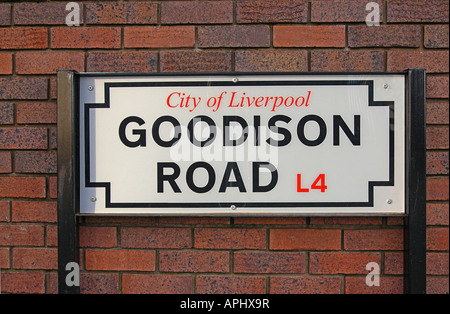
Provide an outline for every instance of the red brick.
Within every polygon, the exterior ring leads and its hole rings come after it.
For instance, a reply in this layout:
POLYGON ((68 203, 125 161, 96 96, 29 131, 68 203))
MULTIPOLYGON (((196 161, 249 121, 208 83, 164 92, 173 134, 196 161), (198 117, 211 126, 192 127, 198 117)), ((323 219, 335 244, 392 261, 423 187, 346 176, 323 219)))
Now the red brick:
POLYGON ((56 77, 51 77, 50 80, 50 89, 49 93, 50 99, 56 99, 57 97, 57 92, 56 81, 56 77))
POLYGON ((447 278, 443 277, 427 277, 427 284, 426 282, 427 288, 426 293, 429 294, 449 294, 449 281, 447 276, 447 278))
POLYGON ((375 262, 381 264, 381 253, 370 253, 336 252, 316 252, 314 253, 310 253, 310 257, 309 266, 311 274, 362 274, 366 273, 366 265, 371 262, 375 262))
MULTIPOLYGON (((346 0, 328 0, 324 1, 315 1, 311 2, 311 22, 364 22, 369 11, 366 11, 366 5, 369 3, 365 0, 350 1, 346 0)), ((379 3, 380 21, 383 21, 383 2, 379 0, 374 2, 379 3)))
POLYGON ((41 52, 18 52, 16 55, 16 73, 21 74, 56 74, 57 69, 58 70, 72 69, 80 72, 84 71, 84 52, 71 52, 51 51, 41 52))
MULTIPOLYGON (((10 249, 8 248, 0 248, 0 268, 4 270, 5 269, 9 269, 10 267, 10 252, 9 254, 10 249)), ((0 291, 1 293, 1 289, 0 291)))
POLYGON ((0 225, 0 246, 43 246, 44 242, 44 231, 42 226, 32 225, 22 225, 10 224, 8 225, 0 225))
POLYGON ((429 203, 426 210, 427 216, 427 225, 444 225, 448 226, 449 224, 449 204, 441 204, 429 203))
POLYGON ((89 24, 157 24, 158 5, 156 3, 136 2, 127 2, 123 3, 119 2, 95 2, 86 4, 86 23, 89 24))
POLYGON ((15 128, 0 128, 0 149, 47 149, 47 128, 20 127, 15 128))
POLYGON ((311 51, 311 71, 316 72, 357 72, 384 71, 384 52, 378 51, 350 51, 328 50, 311 51))
POLYGON ((8 53, 0 53, 0 74, 12 74, 12 54, 8 53))
POLYGON ((48 89, 48 81, 46 78, 36 77, 0 77, 0 99, 47 99, 48 95, 47 91, 48 89))
POLYGON ((55 225, 47 225, 46 228, 46 245, 50 247, 55 247, 58 245, 57 232, 58 234, 57 226, 55 225))
POLYGON ((449 147, 449 129, 446 125, 446 127, 428 126, 426 130, 426 145, 427 149, 448 149, 449 147))
POLYGON ((384 274, 391 275, 402 275, 404 272, 404 258, 403 260, 404 254, 402 253, 385 253, 384 272, 384 274))
POLYGON ((87 71, 90 72, 155 72, 157 69, 157 53, 144 51, 134 52, 135 51, 127 52, 90 52, 87 59, 87 71))
POLYGON ((427 75, 426 86, 426 94, 427 98, 449 98, 449 77, 448 75, 444 76, 437 76, 429 75, 428 77, 427 75))
POLYGON ((449 104, 448 100, 428 100, 426 104, 426 123, 429 124, 449 124, 449 104))
POLYGON ((43 49, 47 48, 48 43, 47 34, 47 29, 44 27, 14 27, 12 28, 0 28, 0 49, 43 49))
POLYGON ((284 273, 305 273, 305 267, 306 255, 302 252, 236 252, 234 255, 234 273, 275 273, 279 274, 284 273))
POLYGON ((28 272, 7 272, 9 273, 1 272, 1 293, 11 293, 16 294, 20 293, 29 294, 45 294, 45 277, 44 273, 28 272))
POLYGON ((447 228, 427 228, 427 250, 446 251, 450 250, 449 249, 449 229, 447 228))
POLYGON ((270 31, 269 26, 265 25, 225 25, 221 26, 198 26, 198 43, 199 47, 204 48, 229 47, 243 48, 244 47, 270 47, 270 31))
POLYGON ((244 1, 237 1, 236 15, 237 23, 307 23, 308 7, 308 3, 303 0, 272 0, 260 1, 256 0, 244 1))
POLYGON ((270 277, 270 293, 273 294, 338 294, 341 292, 342 280, 337 277, 328 277, 322 276, 318 277, 308 276, 291 276, 287 277, 270 277))
POLYGON ((128 248, 187 248, 191 247, 191 231, 187 228, 155 228, 135 227, 121 228, 121 247, 128 248))
POLYGON ((302 225, 306 224, 306 218, 304 217, 235 217, 234 220, 234 224, 246 224, 267 225, 302 225))
POLYGON ((51 177, 49 178, 49 182, 48 189, 49 197, 54 199, 57 198, 57 177, 51 177))
POLYGON ((56 103, 50 102, 28 102, 24 103, 16 103, 17 119, 17 123, 22 124, 39 124, 41 123, 46 124, 57 123, 57 116, 56 103))
POLYGON ((6 4, 0 3, 0 25, 10 25, 11 23, 11 6, 10 4, 6 4))
MULTIPOLYGON (((14 6, 14 13, 13 13, 15 25, 30 25, 35 24, 39 25, 62 24, 66 24, 66 15, 70 12, 65 10, 67 2, 51 3, 39 3, 25 2, 23 3, 16 3, 14 6)), ((79 3, 80 11, 80 24, 84 23, 83 22, 83 5, 79 3)))
POLYGON ((278 50, 274 51, 270 50, 251 50, 247 51, 236 51, 236 71, 247 72, 282 72, 287 71, 296 72, 294 71, 303 72, 308 72, 307 57, 307 52, 303 50, 278 50))
POLYGON ((11 173, 12 171, 12 167, 11 156, 10 152, 4 151, 0 151, 0 173, 11 173))
POLYGON ((53 201, 14 201, 12 204, 12 221, 17 222, 57 222, 57 203, 53 201))
POLYGON ((50 127, 49 130, 49 149, 56 149, 57 147, 57 128, 55 127, 50 127))
POLYGON ((157 274, 159 275, 137 274, 122 274, 122 293, 127 294, 188 294, 192 293, 192 278, 188 275, 165 275, 157 274))
POLYGON ((225 225, 229 225, 230 223, 230 218, 228 217, 167 217, 161 216, 163 217, 159 217, 159 224, 165 224, 170 225, 168 224, 181 225, 218 225, 222 224, 225 225))
POLYGON ((372 230, 344 230, 344 250, 383 250, 387 251, 392 250, 403 250, 403 231, 400 229, 374 229, 372 230))
POLYGON ((270 229, 270 249, 275 250, 339 250, 341 247, 341 230, 323 229, 270 229))
POLYGON ((316 224, 325 225, 382 225, 382 217, 310 217, 310 224, 312 225, 316 224))
POLYGON ((56 248, 13 248, 12 253, 13 258, 12 261, 12 267, 16 269, 33 269, 52 270, 56 270, 58 265, 57 250, 56 248))
POLYGON ((232 55, 231 51, 215 51, 193 50, 194 51, 186 50, 176 50, 174 51, 160 51, 160 57, 161 71, 166 72, 230 72, 232 68, 232 55))
POLYGON ((16 173, 57 173, 57 155, 56 151, 18 151, 14 153, 14 158, 15 162, 14 169, 16 173))
POLYGON ((121 44, 121 31, 119 27, 106 27, 101 26, 91 27, 57 27, 51 28, 51 48, 106 48, 111 49, 120 48, 121 44))
POLYGON ((0 102, 0 125, 3 124, 13 124, 14 122, 14 104, 9 102, 0 102))
POLYGON ((131 271, 155 271, 155 251, 137 250, 97 250, 87 249, 85 252, 85 264, 86 270, 131 271))
POLYGON ((84 226, 80 226, 79 231, 79 243, 80 247, 84 247, 85 248, 89 247, 110 248, 117 246, 117 234, 116 227, 102 227, 84 226))
POLYGON ((348 294, 402 294, 404 290, 402 277, 380 277, 380 286, 367 286, 366 281, 366 276, 362 277, 345 277, 345 293, 348 294))
POLYGON ((17 198, 23 197, 24 198, 44 198, 46 193, 46 185, 45 178, 41 177, 0 177, 0 197, 17 198))
POLYGON ((448 151, 446 152, 427 152, 426 154, 427 162, 427 166, 426 170, 427 174, 449 174, 449 153, 448 151))
POLYGON ((421 30, 420 26, 410 25, 382 25, 375 27, 369 27, 366 25, 356 25, 348 27, 348 43, 350 47, 420 47, 421 43, 421 30))
POLYGON ((8 201, 0 201, 0 222, 9 222, 10 220, 10 202, 8 201))
POLYGON ((80 294, 119 294, 119 274, 97 273, 84 273, 80 275, 80 294))
POLYGON ((393 51, 389 51, 387 61, 387 70, 395 72, 396 71, 403 71, 409 68, 425 68, 427 73, 436 73, 449 72, 449 52, 440 50, 417 51, 403 50, 397 50, 393 51))
POLYGON ((204 276, 198 276, 196 279, 196 293, 203 294, 264 294, 266 290, 266 279, 263 277, 235 276, 216 276, 212 275, 208 276, 206 275, 204 276))
POLYGON ((449 180, 447 177, 446 179, 440 178, 432 178, 434 179, 429 178, 428 180, 427 178, 426 186, 427 200, 449 200, 449 180))
POLYGON ((231 1, 170 1, 161 3, 161 23, 166 24, 200 24, 229 23, 233 23, 233 2, 231 1))
POLYGON ((345 25, 275 25, 273 28, 273 45, 276 47, 345 47, 345 25))
POLYGON ((195 28, 192 26, 138 26, 134 27, 124 27, 124 44, 125 48, 165 48, 188 47, 194 47, 195 41, 195 28))
POLYGON ((388 2, 387 11, 387 22, 396 22, 401 23, 405 22, 409 23, 414 22, 449 22, 449 4, 447 0, 430 0, 426 1, 418 0, 393 0, 388 2))
POLYGON ((228 252, 204 251, 161 251, 159 254, 159 271, 164 272, 228 272, 230 268, 230 260, 228 252))
POLYGON ((424 28, 424 46, 427 48, 449 48, 449 25, 425 25, 424 28))
POLYGON ((208 249, 266 249, 266 231, 262 229, 240 229, 235 228, 231 229, 219 228, 199 228, 194 230, 194 247, 208 249))
POLYGON ((447 253, 427 253, 427 258, 426 262, 427 268, 427 274, 430 275, 449 275, 449 254, 447 253))

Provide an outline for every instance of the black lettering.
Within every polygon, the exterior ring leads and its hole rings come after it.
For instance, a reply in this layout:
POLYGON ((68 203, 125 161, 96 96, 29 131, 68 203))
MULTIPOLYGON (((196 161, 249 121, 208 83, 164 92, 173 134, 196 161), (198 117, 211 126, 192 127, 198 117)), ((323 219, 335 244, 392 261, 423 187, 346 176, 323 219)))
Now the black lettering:
POLYGON ((252 166, 253 168, 253 192, 267 192, 271 190, 276 186, 278 179, 278 174, 277 170, 275 166, 268 162, 253 162, 252 166), (270 170, 271 174, 271 180, 267 185, 263 186, 260 185, 260 168, 262 167, 270 170))
POLYGON ((180 168, 176 163, 170 162, 158 162, 157 165, 157 192, 159 193, 163 193, 164 191, 164 181, 167 181, 170 185, 175 193, 181 193, 181 191, 175 181, 179 176, 180 174, 180 168), (165 174, 164 173, 164 168, 171 168, 173 169, 173 173, 169 175, 165 174))
POLYGON ((291 140, 291 135, 288 129, 283 128, 281 127, 277 127, 276 124, 277 121, 282 121, 288 123, 291 121, 291 118, 287 116, 283 115, 276 115, 269 119, 268 124, 270 131, 272 131, 283 135, 284 137, 282 140, 278 141, 271 138, 267 139, 266 142, 271 145, 280 147, 285 146, 289 144, 291 140))
POLYGON ((154 123, 152 129, 152 134, 153 138, 158 145, 162 147, 170 147, 174 145, 180 140, 181 136, 181 129, 180 124, 177 119, 171 116, 162 116, 157 119, 154 123), (160 136, 159 131, 160 125, 165 122, 169 122, 173 125, 175 130, 174 135, 174 136, 171 140, 167 141, 163 141, 160 136))
POLYGON ((326 125, 323 119, 320 117, 316 115, 307 115, 302 118, 299 122, 297 128, 297 132, 299 140, 304 144, 308 146, 317 146, 321 144, 325 139, 327 131, 326 125), (305 133, 305 126, 308 121, 313 121, 317 123, 319 127, 319 134, 316 140, 310 140, 306 138, 305 133))
POLYGON ((214 122, 210 117, 206 116, 197 116, 190 120, 188 126, 189 138, 192 144, 199 147, 204 147, 209 145, 212 144, 217 132, 216 131, 216 126, 214 122), (210 129, 210 136, 204 141, 199 141, 195 138, 194 133, 194 128, 196 123, 198 123, 199 122, 206 122, 208 125, 210 129))
POLYGON ((246 189, 238 166, 236 162, 228 162, 227 165, 222 181, 219 191, 221 193, 225 192, 227 187, 238 187, 239 191, 242 192, 246 192, 246 189), (231 172, 233 172, 235 177, 236 181, 230 181, 231 172))
POLYGON ((144 124, 145 122, 144 120, 139 117, 135 116, 131 116, 126 118, 121 122, 121 123, 119 127, 119 137, 122 142, 125 146, 133 148, 141 146, 144 147, 146 146, 146 131, 144 130, 133 130, 132 133, 134 135, 139 135, 139 138, 135 141, 130 141, 126 136, 126 127, 127 127, 129 123, 136 123, 140 126, 144 124))
POLYGON ((248 125, 244 118, 243 118, 239 116, 224 116, 223 119, 224 130, 223 135, 223 140, 224 146, 237 146, 243 143, 244 143, 248 136, 248 125), (242 134, 239 139, 230 139, 230 133, 231 129, 230 126, 230 122, 236 122, 240 124, 242 128, 242 134))
POLYGON ((193 192, 200 193, 205 193, 211 190, 215 183, 215 174, 214 170, 212 166, 205 162, 196 162, 189 167, 186 174, 186 181, 188 185, 193 192), (194 182, 194 178, 193 180, 195 170, 199 168, 205 168, 208 174, 208 180, 207 184, 203 187, 198 187, 194 182))
POLYGON ((333 145, 336 146, 340 145, 340 133, 339 129, 342 129, 350 141, 354 146, 360 146, 360 115, 354 115, 354 132, 352 132, 348 126, 344 121, 340 115, 333 115, 333 145))

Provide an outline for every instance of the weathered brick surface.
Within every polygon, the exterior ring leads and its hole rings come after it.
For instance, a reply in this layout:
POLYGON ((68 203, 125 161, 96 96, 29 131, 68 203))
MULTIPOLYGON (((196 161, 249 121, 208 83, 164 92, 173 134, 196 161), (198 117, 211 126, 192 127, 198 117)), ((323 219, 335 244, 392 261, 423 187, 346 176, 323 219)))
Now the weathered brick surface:
POLYGON ((86 23, 89 24, 156 24, 158 20, 158 6, 156 3, 148 2, 109 2, 105 1, 97 2, 86 3, 86 23))
MULTIPOLYGON (((366 20, 366 16, 369 12, 366 8, 368 2, 364 0, 356 0, 351 1, 345 0, 321 0, 319 1, 311 1, 311 22, 325 22, 329 23, 344 22, 363 22, 366 20)), ((381 22, 383 19, 384 5, 383 1, 377 0, 379 1, 374 1, 379 5, 380 17, 381 22)))
POLYGON ((48 96, 48 81, 46 78, 36 77, 0 77, 0 100, 5 99, 5 100, 14 99, 46 99, 48 96))
POLYGON ((282 50, 278 51, 266 50, 250 50, 246 51, 240 51, 236 52, 236 71, 247 72, 285 72, 283 71, 292 72, 305 72, 308 70, 307 57, 307 52, 300 50, 282 50))
POLYGON ((157 53, 144 51, 134 52, 92 52, 88 54, 86 67, 88 72, 155 72, 157 69, 157 53))
POLYGON ((302 25, 275 25, 273 29, 273 45, 276 47, 345 47, 345 26, 341 25, 322 25, 318 26, 302 25))
POLYGON ((347 51, 325 50, 320 50, 311 52, 311 71, 316 72, 356 72, 383 71, 384 67, 384 53, 380 51, 347 51))
MULTIPOLYGON (((14 5, 14 13, 13 13, 15 25, 41 25, 62 24, 66 24, 66 15, 70 12, 65 10, 67 2, 43 3, 24 2, 22 3, 18 3, 14 5)), ((83 4, 78 2, 80 9, 80 24, 84 23, 83 22, 83 4)))
POLYGON ((124 32, 124 44, 125 48, 166 48, 189 47, 194 47, 195 41, 195 28, 191 26, 137 26, 135 27, 125 27, 124 32))
POLYGON ((193 1, 168 1, 161 3, 161 23, 166 24, 214 24, 219 23, 224 24, 233 22, 233 1, 199 1, 201 2, 193 1))
POLYGON ((198 30, 198 43, 199 47, 204 48, 227 47, 269 47, 270 43, 270 28, 266 25, 225 25, 223 26, 201 26, 198 30))
POLYGON ((0 74, 12 74, 12 70, 13 66, 12 65, 13 55, 10 53, 0 53, 0 74))
POLYGON ((0 28, 0 49, 44 49, 48 47, 47 29, 43 27, 15 27, 13 28, 0 28))
POLYGON ((72 27, 63 26, 59 27, 54 27, 50 29, 50 48, 75 48, 79 49, 88 48, 98 48, 111 49, 120 48, 121 44, 121 29, 117 27, 97 26, 99 27, 72 27))
POLYGON ((389 1, 387 9, 387 21, 395 23, 428 22, 440 22, 444 23, 449 22, 449 3, 445 0, 433 0, 429 1, 411 0, 404 1, 402 0, 392 0, 394 1, 389 1))
POLYGON ((265 293, 266 280, 264 277, 254 276, 256 277, 240 276, 216 276, 212 275, 206 276, 197 276, 196 281, 196 293, 203 294, 261 294, 265 293))
POLYGON ((236 17, 238 23, 303 23, 307 22, 308 8, 307 2, 302 0, 283 0, 279 1, 271 0, 262 1, 252 0, 241 0, 237 2, 236 17))
MULTIPOLYGON (((364 23, 368 13, 366 0, 262 0, 80 1, 80 27, 65 25, 67 1, 23 1, 0 2, 0 243, 1 293, 58 293, 57 255, 58 251, 57 199, 58 195, 57 150, 57 69, 95 72, 202 73, 267 72, 366 72, 402 71, 408 68, 426 68, 426 105, 427 293, 449 293, 448 276, 449 180, 448 129, 449 117, 448 0, 379 0, 381 25, 369 27, 364 23)), ((371 216, 292 217, 164 216, 90 216, 79 218, 79 252, 81 272, 81 293, 184 293, 315 293, 339 294, 371 293, 394 294, 403 293, 403 238, 404 218, 371 216), (381 268, 380 287, 366 287, 367 262, 378 262, 381 268)))
POLYGON ((177 50, 172 51, 163 51, 160 53, 161 71, 166 72, 229 72, 232 68, 232 55, 231 51, 205 51, 177 50))

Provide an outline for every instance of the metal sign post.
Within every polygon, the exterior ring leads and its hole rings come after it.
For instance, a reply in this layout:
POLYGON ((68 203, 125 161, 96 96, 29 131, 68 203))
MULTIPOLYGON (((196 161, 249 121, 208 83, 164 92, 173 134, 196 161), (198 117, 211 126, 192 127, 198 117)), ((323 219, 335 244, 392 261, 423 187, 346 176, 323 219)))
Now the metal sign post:
POLYGON ((77 217, 81 215, 154 215, 301 216, 405 216, 405 293, 423 293, 425 276, 425 118, 425 70, 412 69, 402 73, 281 73, 261 74, 245 73, 172 75, 161 74, 77 73, 73 71, 58 71, 58 199, 59 293, 79 293, 79 287, 66 285, 67 263, 78 261, 77 217), (243 159, 238 159, 238 149, 245 146, 243 159), (227 155, 227 149, 233 149, 231 159, 219 159, 227 155), (224 155, 206 155, 220 151, 224 155), (261 147, 268 155, 260 156, 261 147))

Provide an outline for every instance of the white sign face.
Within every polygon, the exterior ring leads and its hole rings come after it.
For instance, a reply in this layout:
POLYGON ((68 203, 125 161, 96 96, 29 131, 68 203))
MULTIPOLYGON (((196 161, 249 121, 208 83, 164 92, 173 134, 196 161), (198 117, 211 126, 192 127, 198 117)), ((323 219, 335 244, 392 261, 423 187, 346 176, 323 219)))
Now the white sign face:
POLYGON ((91 75, 80 76, 79 120, 80 214, 228 215, 400 214, 405 213, 405 79, 404 74, 350 75, 284 75, 109 76, 91 75))

